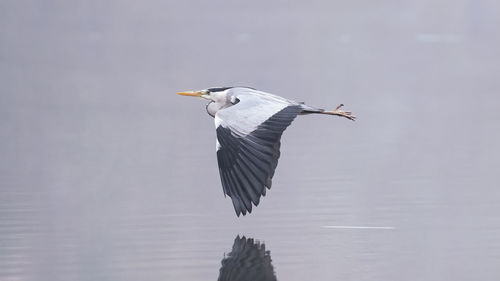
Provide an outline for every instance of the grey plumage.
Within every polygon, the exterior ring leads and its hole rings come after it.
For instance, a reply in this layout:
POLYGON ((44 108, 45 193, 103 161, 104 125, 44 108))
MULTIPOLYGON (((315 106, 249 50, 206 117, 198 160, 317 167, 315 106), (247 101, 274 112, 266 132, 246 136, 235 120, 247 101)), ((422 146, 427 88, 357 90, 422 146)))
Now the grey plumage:
POLYGON ((353 120, 354 118, 349 112, 339 111, 340 106, 334 111, 327 111, 253 89, 245 87, 226 87, 222 88, 212 88, 205 90, 193 92, 182 92, 181 95, 198 96, 210 100, 206 111, 215 118, 215 122, 217 137, 217 157, 221 181, 224 193, 230 197, 237 215, 249 213, 252 211, 252 204, 258 206, 261 196, 265 196, 266 190, 271 188, 272 180, 280 155, 280 140, 283 132, 299 114, 307 114, 316 113, 342 116, 353 120))
POLYGON ((283 132, 301 111, 300 106, 294 105, 286 107, 273 115, 261 124, 253 131, 246 135, 239 135, 227 127, 222 124, 216 129, 217 133, 217 139, 220 144, 220 148, 217 153, 220 174, 225 194, 231 197, 237 214, 251 212, 252 208, 252 201, 255 206, 259 205, 260 195, 264 196, 266 192, 266 188, 270 190, 272 183, 272 178, 277 165, 280 154, 279 150, 280 146, 280 139, 283 132))

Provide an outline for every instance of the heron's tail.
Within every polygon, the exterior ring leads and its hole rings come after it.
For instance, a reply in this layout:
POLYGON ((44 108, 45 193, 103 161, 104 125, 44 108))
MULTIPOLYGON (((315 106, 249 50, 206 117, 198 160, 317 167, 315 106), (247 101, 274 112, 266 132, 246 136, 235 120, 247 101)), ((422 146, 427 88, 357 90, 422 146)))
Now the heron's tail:
POLYGON ((303 103, 300 104, 302 110, 299 114, 303 115, 306 114, 321 113, 325 111, 324 109, 313 107, 307 105, 303 103))

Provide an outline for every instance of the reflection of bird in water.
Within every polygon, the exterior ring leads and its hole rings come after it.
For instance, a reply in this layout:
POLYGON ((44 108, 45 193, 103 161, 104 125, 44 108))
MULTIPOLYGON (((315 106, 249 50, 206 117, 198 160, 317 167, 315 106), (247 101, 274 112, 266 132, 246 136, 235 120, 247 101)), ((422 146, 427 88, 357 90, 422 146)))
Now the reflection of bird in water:
POLYGON ((217 138, 216 146, 219 169, 224 193, 231 197, 234 208, 238 216, 252 211, 252 203, 257 207, 261 196, 265 196, 266 188, 270 189, 273 177, 278 161, 281 135, 297 115, 312 114, 324 114, 340 116, 354 121, 355 117, 351 113, 340 110, 342 104, 332 111, 327 111, 253 89, 245 87, 226 87, 222 88, 211 88, 199 91, 177 93, 181 95, 200 97, 210 101, 206 108, 209 114, 215 118, 217 138))
POLYGON ((255 240, 237 236, 234 242, 233 247, 231 252, 227 254, 221 262, 222 266, 221 265, 218 281, 277 281, 271 261, 270 252, 265 250, 265 246, 264 243, 254 242, 255 240))

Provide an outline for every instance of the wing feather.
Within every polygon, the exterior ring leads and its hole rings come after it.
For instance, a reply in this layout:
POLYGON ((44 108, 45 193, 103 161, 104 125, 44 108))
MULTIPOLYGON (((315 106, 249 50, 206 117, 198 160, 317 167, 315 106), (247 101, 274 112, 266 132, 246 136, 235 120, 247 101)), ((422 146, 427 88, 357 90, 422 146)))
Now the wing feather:
POLYGON ((271 188, 273 175, 277 166, 280 153, 280 139, 283 132, 303 109, 299 105, 283 100, 267 100, 260 96, 241 95, 236 97, 241 101, 230 107, 220 110, 216 113, 217 139, 220 145, 217 154, 220 175, 224 193, 231 197, 235 211, 237 215, 249 213, 252 211, 252 204, 258 206, 261 196, 265 196, 266 190, 271 188))

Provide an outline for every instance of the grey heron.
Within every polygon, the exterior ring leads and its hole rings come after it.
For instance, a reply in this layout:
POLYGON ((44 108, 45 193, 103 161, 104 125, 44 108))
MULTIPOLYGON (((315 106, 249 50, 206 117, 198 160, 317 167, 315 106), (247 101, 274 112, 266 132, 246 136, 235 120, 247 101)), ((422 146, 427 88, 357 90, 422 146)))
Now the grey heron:
POLYGON ((206 107, 207 113, 215 118, 217 159, 224 194, 230 197, 237 215, 251 213, 253 204, 258 206, 261 196, 265 196, 266 190, 271 188, 273 176, 278 162, 281 136, 284 131, 298 115, 313 114, 324 114, 340 116, 352 120, 356 118, 349 112, 341 111, 342 103, 334 111, 328 111, 251 88, 247 87, 219 87, 196 91, 180 92, 176 94, 187 96, 200 97, 210 101, 206 107))

